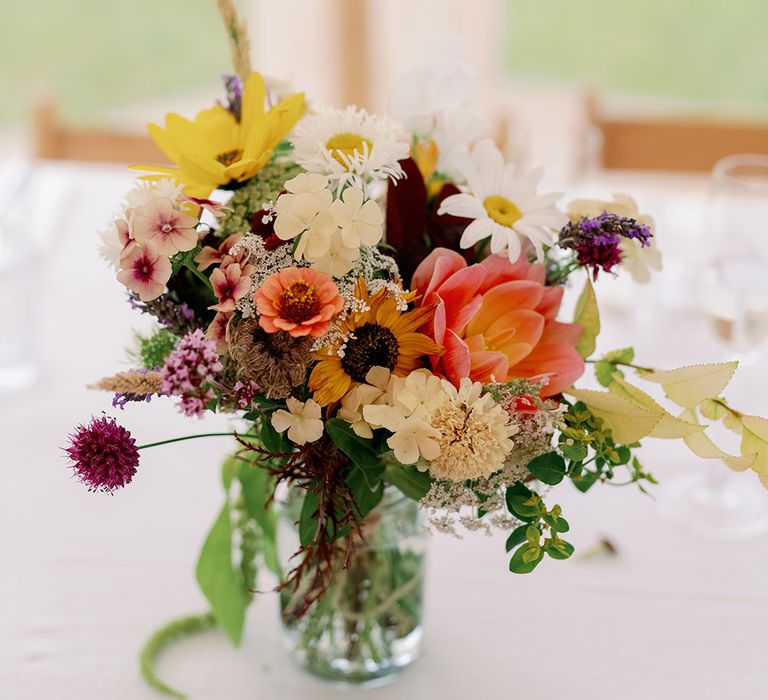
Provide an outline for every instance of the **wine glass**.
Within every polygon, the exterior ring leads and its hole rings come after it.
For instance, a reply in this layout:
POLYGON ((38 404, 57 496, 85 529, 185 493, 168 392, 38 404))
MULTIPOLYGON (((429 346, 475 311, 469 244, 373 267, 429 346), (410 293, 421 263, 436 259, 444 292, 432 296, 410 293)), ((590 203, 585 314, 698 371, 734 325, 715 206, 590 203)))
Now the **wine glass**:
MULTIPOLYGON (((701 281, 698 296, 716 337, 728 353, 727 359, 738 359, 741 365, 751 366, 762 356, 764 343, 768 336, 768 155, 745 154, 728 156, 717 162, 712 172, 707 208, 708 230, 704 231, 701 281)), ((691 530, 706 536, 729 540, 750 538, 768 532, 768 496, 753 474, 736 474, 719 462, 713 462, 671 482, 662 493, 659 505, 665 514, 681 521, 691 530)))

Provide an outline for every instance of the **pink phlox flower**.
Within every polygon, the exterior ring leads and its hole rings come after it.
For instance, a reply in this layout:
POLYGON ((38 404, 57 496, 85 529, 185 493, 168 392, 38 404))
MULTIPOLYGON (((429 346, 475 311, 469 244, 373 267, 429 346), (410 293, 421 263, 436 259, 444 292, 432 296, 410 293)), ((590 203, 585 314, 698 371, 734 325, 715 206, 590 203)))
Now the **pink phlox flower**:
POLYGON ((175 202, 171 199, 157 197, 132 211, 131 229, 134 238, 140 243, 151 241, 156 245, 161 253, 165 255, 192 250, 197 245, 198 239, 197 227, 198 218, 185 213, 176 207, 175 202))

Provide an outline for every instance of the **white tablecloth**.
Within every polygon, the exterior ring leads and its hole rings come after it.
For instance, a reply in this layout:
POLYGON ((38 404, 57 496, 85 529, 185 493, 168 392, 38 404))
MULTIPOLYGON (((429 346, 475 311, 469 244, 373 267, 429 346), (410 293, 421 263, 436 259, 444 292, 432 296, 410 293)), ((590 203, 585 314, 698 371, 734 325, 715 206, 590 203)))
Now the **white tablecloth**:
MULTIPOLYGON (((545 561, 532 576, 509 574, 502 536, 434 537, 430 544, 423 657, 393 685, 369 691, 334 688, 296 671, 281 645, 275 596, 265 594, 252 605, 242 649, 235 651, 218 630, 179 643, 160 659, 161 676, 196 699, 313 698, 494 698, 643 699, 768 697, 765 638, 768 627, 768 549, 765 538, 739 544, 705 541, 662 519, 653 499, 629 489, 599 487, 585 497, 566 484, 549 495, 561 504, 573 528, 569 538, 582 553, 606 534, 618 545, 619 557, 545 561)), ((113 413, 108 396, 87 391, 84 385, 119 368, 133 326, 147 322, 130 309, 110 271, 97 259, 94 231, 102 226, 131 180, 129 172, 60 165, 38 174, 36 182, 50 203, 46 233, 47 267, 30 273, 39 276, 38 294, 26 302, 41 324, 40 378, 27 393, 0 397, 0 697, 15 700, 156 698, 139 677, 136 654, 151 631, 169 618, 206 609, 192 574, 198 549, 221 501, 217 463, 229 447, 225 439, 209 439, 145 452, 135 483, 114 496, 89 493, 72 478, 60 449, 68 431, 101 409, 113 413)), ((697 317, 680 312, 658 313, 658 297, 639 287, 634 306, 656 305, 652 313, 611 314, 601 346, 605 350, 628 344, 621 334, 631 332, 643 363, 673 366, 685 360, 721 359, 722 353, 697 317)), ((223 419, 211 416, 196 426, 178 416, 167 401, 130 406, 118 417, 142 443, 225 424, 223 419)), ((644 462, 662 480, 702 465, 680 445, 656 440, 643 449, 644 462)), ((731 394, 748 411, 765 411, 766 372, 759 367, 746 368, 733 383, 731 394)), ((677 201, 694 202, 699 195, 648 187, 673 212, 677 201)))

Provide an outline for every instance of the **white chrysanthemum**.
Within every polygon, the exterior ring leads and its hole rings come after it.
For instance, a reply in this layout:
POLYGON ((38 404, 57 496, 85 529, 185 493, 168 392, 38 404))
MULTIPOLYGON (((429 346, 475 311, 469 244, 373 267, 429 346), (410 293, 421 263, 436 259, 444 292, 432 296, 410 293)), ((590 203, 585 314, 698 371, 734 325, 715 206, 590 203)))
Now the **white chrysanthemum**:
POLYGON ((409 144, 398 140, 397 126, 386 118, 370 115, 365 110, 349 107, 344 110, 325 108, 301 120, 290 138, 294 148, 293 159, 308 172, 325 174, 341 188, 349 184, 365 188, 370 181, 401 178, 403 173, 398 161, 408 156, 409 144))
POLYGON ((290 396, 286 401, 288 410, 279 409, 273 413, 271 420, 272 425, 276 431, 281 432, 287 431, 288 438, 296 444, 300 445, 318 440, 323 435, 324 425, 321 417, 322 413, 321 407, 312 399, 303 402, 290 396))
POLYGON ((604 211, 614 214, 634 219, 639 223, 647 226, 654 235, 644 247, 638 240, 622 238, 619 244, 622 256, 621 266, 628 271, 633 280, 637 283, 643 284, 649 282, 651 278, 651 271, 660 271, 662 267, 662 255, 656 245, 655 228, 655 223, 652 217, 646 214, 641 214, 635 200, 630 195, 619 193, 613 193, 613 199, 608 201, 584 199, 571 201, 568 206, 568 216, 574 222, 583 217, 594 218, 600 215, 604 211))
POLYGON ((334 201, 331 207, 336 217, 337 222, 340 228, 340 237, 344 246, 348 248, 358 248, 362 245, 374 246, 380 242, 383 234, 384 216, 380 206, 377 202, 371 199, 365 201, 363 189, 356 187, 349 187, 342 193, 341 198, 334 201))
POLYGON ((537 194, 537 188, 542 172, 538 170, 525 175, 518 175, 514 165, 505 165, 501 154, 491 140, 483 140, 477 144, 458 166, 467 181, 466 191, 446 198, 442 203, 438 213, 474 219, 463 232, 460 244, 462 248, 468 248, 482 240, 490 237, 490 249, 493 254, 506 254, 513 263, 520 257, 523 241, 531 241, 539 261, 543 260, 543 245, 552 245, 555 234, 568 220, 555 206, 562 194, 537 194))

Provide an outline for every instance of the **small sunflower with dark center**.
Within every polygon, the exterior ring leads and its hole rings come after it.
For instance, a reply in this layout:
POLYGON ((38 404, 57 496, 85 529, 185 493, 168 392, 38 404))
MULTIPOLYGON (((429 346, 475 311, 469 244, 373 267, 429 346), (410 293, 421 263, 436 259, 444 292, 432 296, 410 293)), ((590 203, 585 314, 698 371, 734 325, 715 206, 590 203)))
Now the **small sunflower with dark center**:
MULTIPOLYGON (((427 336, 417 330, 430 320, 435 310, 431 307, 420 307, 407 312, 397 308, 397 302, 385 288, 370 296, 365 283, 361 278, 356 285, 355 296, 367 310, 352 313, 341 323, 339 336, 347 339, 342 350, 341 341, 324 348, 317 356, 318 362, 310 374, 309 387, 314 393, 314 398, 322 407, 341 400, 354 385, 364 382, 367 374, 372 367, 385 367, 398 376, 405 376, 422 365, 424 356, 441 354, 443 348, 427 336)), ((412 293, 407 299, 414 298, 412 293)))

